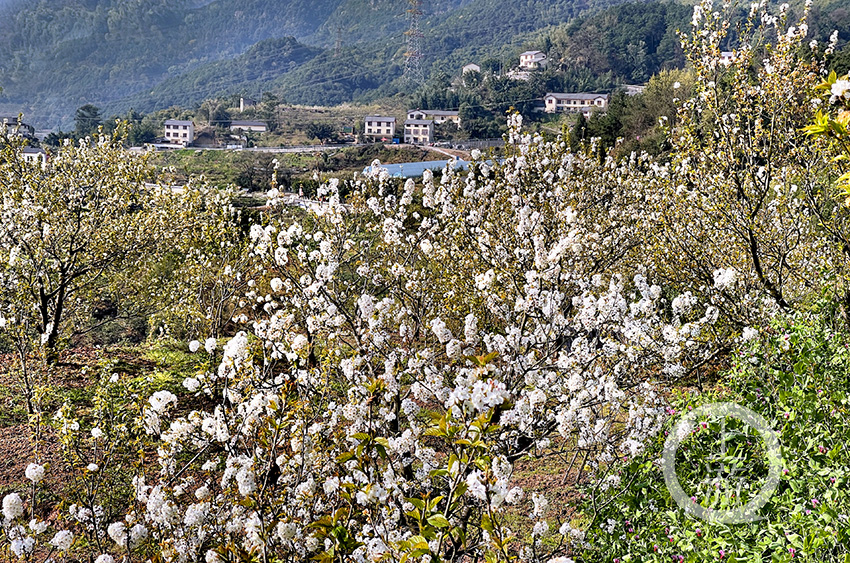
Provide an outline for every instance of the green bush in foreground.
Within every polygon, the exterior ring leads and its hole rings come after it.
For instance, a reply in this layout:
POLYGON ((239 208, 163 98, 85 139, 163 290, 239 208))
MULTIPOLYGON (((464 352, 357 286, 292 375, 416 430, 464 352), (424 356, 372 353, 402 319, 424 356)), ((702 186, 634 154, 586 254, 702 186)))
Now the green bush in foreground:
MULTIPOLYGON (((736 355, 724 388, 714 392, 685 394, 674 403, 676 410, 664 432, 642 457, 597 482, 590 490, 584 511, 592 518, 585 555, 591 561, 819 561, 850 561, 850 495, 848 491, 848 442, 850 438, 850 421, 847 416, 850 375, 850 346, 847 333, 831 330, 818 316, 801 316, 777 321, 759 337, 745 343, 736 355), (767 504, 759 511, 764 520, 739 524, 711 523, 688 516, 671 498, 662 475, 660 458, 665 438, 682 413, 714 401, 733 401, 763 416, 778 435, 782 453, 781 481, 767 504)), ((728 435, 740 431, 722 447, 719 421, 704 419, 681 444, 676 457, 677 477, 692 501, 707 508, 722 509, 747 501, 764 483, 767 462, 760 436, 728 422, 725 430, 728 435), (713 479, 708 467, 721 468, 713 479), (745 484, 731 487, 739 477, 745 484)))

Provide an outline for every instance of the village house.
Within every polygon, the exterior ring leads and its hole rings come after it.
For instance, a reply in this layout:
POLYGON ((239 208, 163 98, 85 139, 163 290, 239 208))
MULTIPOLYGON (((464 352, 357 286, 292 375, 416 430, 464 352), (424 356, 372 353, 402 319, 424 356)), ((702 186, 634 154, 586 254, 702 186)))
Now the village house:
POLYGON ((632 96, 641 94, 645 91, 646 85, 623 85, 622 87, 624 91, 627 96, 632 96))
POLYGON ((7 128, 7 135, 15 137, 25 137, 34 138, 35 130, 32 126, 22 122, 19 122, 19 116, 0 116, 0 126, 5 125, 7 128))
POLYGON ((547 57, 544 53, 540 51, 533 50, 521 53, 519 58, 520 60, 519 66, 523 69, 537 69, 546 65, 547 57))
POLYGON ((404 142, 410 144, 429 144, 433 142, 434 138, 434 121, 425 119, 407 119, 404 125, 404 142))
POLYGON ((731 51, 722 51, 720 55, 720 63, 725 66, 729 66, 732 62, 734 58, 734 53, 731 51))
POLYGON ((47 163, 47 153, 41 148, 27 146, 22 148, 22 154, 25 161, 33 163, 39 163, 43 169, 47 163))
POLYGON ((475 72, 480 73, 481 69, 479 65, 472 63, 471 63, 462 67, 462 74, 465 74, 471 72, 475 72))
POLYGON ((231 121, 230 130, 233 131, 244 131, 263 132, 267 132, 268 128, 266 123, 261 121, 235 120, 231 121))
POLYGON ((606 111, 608 106, 609 98, 609 94, 569 93, 547 93, 543 98, 545 106, 544 111, 548 113, 564 113, 581 112, 586 116, 595 111, 606 111))
POLYGON ((460 125, 459 111, 443 110, 423 110, 418 109, 414 110, 408 110, 407 115, 407 120, 431 120, 437 125, 449 122, 453 122, 459 129, 460 125))
POLYGON ((364 135, 379 138, 384 137, 391 138, 395 135, 396 123, 396 117, 374 116, 367 116, 364 120, 364 135))
POLYGON ((172 144, 181 144, 185 147, 193 143, 194 139, 195 127, 193 122, 189 121, 169 119, 165 121, 164 127, 165 131, 164 135, 167 141, 172 144))

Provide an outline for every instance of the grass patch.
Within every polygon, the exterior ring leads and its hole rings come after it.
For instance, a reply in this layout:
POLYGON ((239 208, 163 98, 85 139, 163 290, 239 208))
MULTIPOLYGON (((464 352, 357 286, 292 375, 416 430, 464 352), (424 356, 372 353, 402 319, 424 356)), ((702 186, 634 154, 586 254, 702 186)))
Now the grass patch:
POLYGON ((7 427, 22 424, 27 422, 28 417, 25 400, 17 387, 8 385, 0 385, 0 405, 3 405, 0 409, 0 427, 7 427))

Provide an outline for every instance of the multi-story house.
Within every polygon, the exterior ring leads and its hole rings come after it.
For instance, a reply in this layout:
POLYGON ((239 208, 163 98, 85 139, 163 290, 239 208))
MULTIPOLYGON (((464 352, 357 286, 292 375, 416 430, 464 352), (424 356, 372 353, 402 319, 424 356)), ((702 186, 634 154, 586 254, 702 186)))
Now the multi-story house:
POLYGON ((165 137, 168 142, 174 144, 181 144, 187 146, 193 143, 194 139, 195 127, 193 121, 178 120, 170 119, 165 121, 164 127, 165 131, 165 137))
POLYGON ((420 119, 406 119, 404 126, 404 142, 410 144, 428 144, 433 142, 434 136, 434 123, 432 120, 420 119))
POLYGON ((547 56, 541 51, 532 50, 521 53, 519 58, 520 60, 519 66, 523 69, 537 69, 546 65, 547 56))
POLYGON ((364 120, 364 135, 377 138, 391 138, 395 135, 396 123, 396 117, 374 116, 367 116, 364 120))
POLYGON ((544 96, 545 112, 550 113, 575 112, 580 112, 587 115, 595 111, 606 111, 608 106, 609 94, 569 93, 549 93, 544 96))
POLYGON ((0 126, 5 125, 7 129, 7 135, 17 137, 25 137, 34 138, 35 130, 32 126, 19 121, 19 116, 0 116, 0 126))
POLYGON ((407 120, 431 120, 437 125, 449 122, 453 122, 458 127, 460 127, 460 119, 458 111, 444 110, 423 110, 418 109, 414 110, 408 110, 407 115, 407 120))

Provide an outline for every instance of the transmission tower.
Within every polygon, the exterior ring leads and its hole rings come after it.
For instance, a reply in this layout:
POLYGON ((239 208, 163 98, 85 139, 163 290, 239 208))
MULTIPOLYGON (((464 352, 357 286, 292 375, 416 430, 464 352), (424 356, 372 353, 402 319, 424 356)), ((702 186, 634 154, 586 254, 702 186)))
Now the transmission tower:
POLYGON ((422 61, 424 56, 422 52, 422 42, 423 34, 421 30, 420 23, 422 13, 422 0, 408 0, 409 6, 407 12, 409 23, 409 27, 405 34, 407 37, 407 50, 405 53, 405 76, 407 83, 416 86, 421 85, 424 80, 424 72, 422 66, 422 61))
POLYGON ((342 43, 342 27, 339 25, 337 25, 335 30, 336 34, 334 53, 334 57, 339 57, 341 51, 342 43))

